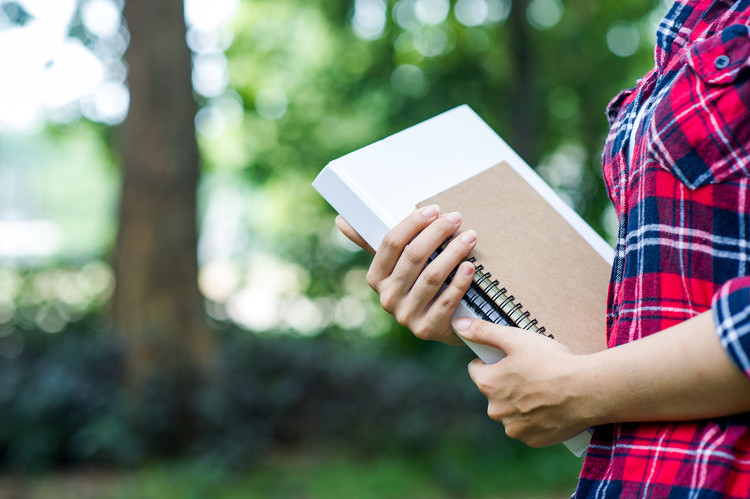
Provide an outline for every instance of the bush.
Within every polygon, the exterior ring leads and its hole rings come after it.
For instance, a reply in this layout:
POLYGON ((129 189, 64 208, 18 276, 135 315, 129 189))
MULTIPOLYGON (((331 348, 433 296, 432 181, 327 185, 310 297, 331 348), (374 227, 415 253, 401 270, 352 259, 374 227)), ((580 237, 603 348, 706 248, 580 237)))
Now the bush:
POLYGON ((60 465, 83 464, 127 465, 187 448, 187 454, 228 466, 247 463, 274 447, 311 445, 344 446, 358 452, 394 450, 425 454, 450 440, 498 449, 498 442, 506 443, 501 426, 488 420, 484 412, 486 402, 469 380, 464 366, 470 357, 450 347, 432 348, 426 356, 386 350, 375 340, 351 343, 322 336, 314 339, 275 335, 259 335, 233 329, 219 333, 220 352, 215 373, 200 386, 195 387, 192 410, 196 425, 193 440, 176 446, 175 419, 185 416, 172 394, 170 380, 157 374, 136 400, 123 389, 123 347, 113 334, 94 330, 81 321, 54 335, 38 331, 24 331, 24 352, 12 359, 0 359, 0 466, 6 469, 38 470, 60 465))

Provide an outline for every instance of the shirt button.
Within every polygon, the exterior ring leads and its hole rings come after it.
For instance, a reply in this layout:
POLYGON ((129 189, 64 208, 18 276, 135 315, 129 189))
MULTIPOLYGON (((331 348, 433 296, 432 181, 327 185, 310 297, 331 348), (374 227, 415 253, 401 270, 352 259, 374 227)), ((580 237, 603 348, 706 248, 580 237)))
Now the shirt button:
POLYGON ((716 58, 714 62, 716 69, 720 70, 726 68, 730 63, 730 59, 729 57, 725 55, 721 55, 716 58))

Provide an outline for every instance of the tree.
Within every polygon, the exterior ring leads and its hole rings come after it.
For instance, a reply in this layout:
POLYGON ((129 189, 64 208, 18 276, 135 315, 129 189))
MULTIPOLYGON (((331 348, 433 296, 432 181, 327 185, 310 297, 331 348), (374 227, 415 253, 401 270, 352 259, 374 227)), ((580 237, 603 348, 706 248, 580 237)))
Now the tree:
MULTIPOLYGON (((130 112, 122 127, 118 145, 123 172, 118 231, 114 259, 114 268, 117 280, 114 298, 114 325, 126 343, 127 384, 135 394, 157 375, 166 376, 183 409, 187 408, 193 386, 200 372, 210 364, 213 353, 213 345, 205 324, 204 310, 197 282, 196 186, 199 176, 199 159, 194 127, 196 107, 191 84, 191 57, 185 42, 185 23, 182 3, 169 0, 126 1, 124 16, 129 26, 131 41, 125 57, 129 67, 130 112)), ((182 432, 190 431, 186 422, 182 432)))

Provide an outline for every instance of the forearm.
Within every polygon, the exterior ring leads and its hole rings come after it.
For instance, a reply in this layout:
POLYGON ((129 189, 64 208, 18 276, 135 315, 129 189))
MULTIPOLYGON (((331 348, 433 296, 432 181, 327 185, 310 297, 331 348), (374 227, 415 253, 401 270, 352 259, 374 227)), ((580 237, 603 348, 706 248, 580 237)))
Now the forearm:
POLYGON ((577 382, 586 395, 581 409, 591 425, 615 422, 689 420, 724 416, 750 411, 750 382, 731 361, 717 337, 711 312, 706 312, 692 319, 642 339, 583 358, 577 382))

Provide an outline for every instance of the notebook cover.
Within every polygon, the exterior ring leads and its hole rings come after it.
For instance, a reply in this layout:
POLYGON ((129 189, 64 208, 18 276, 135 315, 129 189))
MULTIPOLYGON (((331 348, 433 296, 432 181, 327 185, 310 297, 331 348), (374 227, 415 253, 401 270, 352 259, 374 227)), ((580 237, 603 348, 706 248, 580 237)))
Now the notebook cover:
POLYGON ((509 165, 503 162, 420 203, 419 207, 434 203, 439 204, 442 212, 458 211, 463 217, 462 230, 473 229, 477 232, 478 244, 472 254, 494 277, 515 296, 515 302, 523 305, 556 340, 560 341, 577 354, 591 353, 606 349, 606 299, 611 266, 582 236, 509 165))

